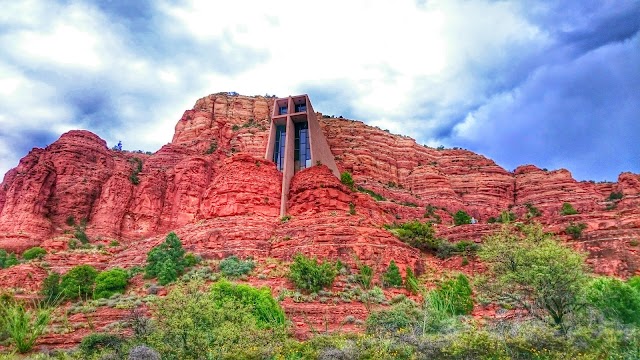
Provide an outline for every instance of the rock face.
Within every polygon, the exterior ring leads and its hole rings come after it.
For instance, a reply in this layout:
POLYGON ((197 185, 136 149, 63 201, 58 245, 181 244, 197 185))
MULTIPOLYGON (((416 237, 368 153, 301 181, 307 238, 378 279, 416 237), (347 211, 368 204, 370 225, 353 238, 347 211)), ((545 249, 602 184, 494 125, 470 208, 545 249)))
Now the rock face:
MULTIPOLYGON (((70 131, 44 149, 34 149, 6 174, 0 188, 0 248, 16 253, 37 245, 49 250, 45 260, 51 270, 64 272, 76 264, 89 263, 101 269, 115 266, 128 267, 144 265, 147 252, 173 230, 178 234, 187 250, 213 260, 233 255, 288 261, 298 252, 322 258, 339 259, 353 268, 357 263, 366 263, 381 273, 393 259, 403 272, 408 266, 419 274, 427 268, 460 267, 456 260, 440 262, 398 241, 381 225, 415 219, 436 221, 437 234, 452 241, 467 240, 478 241, 500 226, 487 221, 508 210, 526 222, 533 206, 542 213, 535 220, 589 254, 589 262, 596 272, 624 277, 640 273, 640 174, 622 173, 616 183, 576 182, 566 170, 544 171, 530 164, 509 172, 482 156, 462 149, 435 149, 419 145, 411 138, 392 134, 357 121, 318 117, 339 169, 353 174, 357 191, 344 186, 325 166, 316 166, 297 173, 291 182, 287 218, 279 219, 282 175, 271 161, 264 160, 273 98, 213 94, 201 99, 178 120, 172 142, 150 155, 108 149, 104 140, 87 131, 70 131), (67 247, 77 231, 85 231, 92 243, 104 246, 102 251, 74 251, 67 247), (452 215, 462 209, 479 221, 476 225, 452 226, 452 215), (564 233, 570 223, 584 223, 587 227, 580 239, 572 239, 564 233), (560 210, 564 202, 572 204, 579 214, 563 215, 560 210)), ((35 292, 47 271, 43 267, 25 264, 0 271, 3 287, 35 292)), ((292 302, 286 311, 295 312, 306 307, 292 302)), ((316 306, 308 312, 321 314, 324 310, 316 306)))

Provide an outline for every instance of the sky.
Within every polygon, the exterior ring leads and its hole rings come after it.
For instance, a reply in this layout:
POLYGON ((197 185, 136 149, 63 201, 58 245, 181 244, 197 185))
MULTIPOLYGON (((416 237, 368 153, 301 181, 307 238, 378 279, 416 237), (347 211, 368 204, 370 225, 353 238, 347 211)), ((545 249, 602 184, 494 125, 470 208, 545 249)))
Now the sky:
POLYGON ((316 111, 352 119, 415 138, 421 145, 465 148, 491 158, 508 171, 526 163, 550 169, 567 168, 578 180, 615 181, 622 171, 640 172, 640 0, 492 1, 487 0, 349 1, 328 0, 310 3, 298 1, 130 0, 77 1, 71 0, 0 0, 0 178, 34 147, 45 147, 71 129, 88 129, 106 140, 110 147, 122 140, 124 149, 155 151, 171 140, 176 122, 200 97, 223 91, 234 91, 244 95, 292 95, 308 93, 316 111))

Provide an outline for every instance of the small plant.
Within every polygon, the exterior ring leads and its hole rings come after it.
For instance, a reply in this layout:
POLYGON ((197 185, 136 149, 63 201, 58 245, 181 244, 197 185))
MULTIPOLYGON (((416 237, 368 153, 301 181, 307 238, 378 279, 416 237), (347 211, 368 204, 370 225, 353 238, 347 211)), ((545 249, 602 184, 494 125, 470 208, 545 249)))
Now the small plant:
POLYGON ((116 247, 120 245, 120 243, 116 240, 112 240, 109 244, 110 247, 116 247))
POLYGON ((460 210, 455 213, 453 217, 454 223, 457 226, 465 224, 470 224, 471 222, 471 216, 463 210, 460 210))
POLYGON ((349 213, 350 215, 354 215, 356 214, 355 205, 353 202, 350 202, 349 205, 349 213))
POLYGON ((94 333, 84 337, 80 342, 79 349, 83 355, 90 357, 98 353, 102 352, 106 350, 110 350, 115 351, 116 354, 120 353, 124 340, 116 335, 105 333, 94 333))
POLYGON ((413 271, 410 267, 407 267, 406 270, 405 282, 405 286, 406 290, 413 294, 417 294, 419 290, 419 283, 413 271))
POLYGON ((578 212, 570 203, 566 202, 562 204, 561 211, 560 210, 561 215, 571 215, 578 214, 578 212))
POLYGON ((147 264, 145 268, 145 275, 148 277, 157 277, 158 281, 161 285, 165 285, 174 281, 183 273, 186 266, 185 253, 179 238, 174 232, 170 232, 165 239, 165 242, 153 248, 147 255, 147 264))
POLYGON ((131 171, 130 177, 129 178, 132 184, 137 185, 139 184, 139 180, 138 175, 142 170, 143 165, 142 160, 137 157, 132 157, 129 161, 134 165, 131 171))
POLYGON ((460 273, 455 279, 447 280, 438 285, 436 289, 428 293, 426 301, 428 301, 432 306, 441 311, 450 315, 465 315, 470 314, 473 309, 472 289, 466 276, 460 273))
POLYGON ((74 226, 75 224, 75 219, 73 215, 69 215, 66 219, 65 223, 69 226, 74 226))
POLYGON ((47 251, 44 249, 40 247, 34 247, 25 251, 22 255, 23 260, 41 259, 46 255, 47 251))
POLYGON ((363 288, 367 289, 371 288, 374 273, 373 269, 370 266, 363 264, 359 267, 358 280, 358 281, 363 287, 363 288))
POLYGON ((383 285, 386 287, 402 287, 403 281, 399 269, 394 260, 392 260, 389 265, 386 271, 383 275, 383 285))
POLYGON ((298 289, 305 290, 312 292, 318 292, 320 289, 329 287, 333 284, 336 274, 335 266, 332 263, 325 261, 320 264, 316 258, 311 259, 301 254, 296 254, 294 257, 294 262, 291 264, 289 272, 289 278, 298 289))
POLYGON ((637 239, 632 239, 631 241, 630 239, 629 245, 633 247, 638 247, 636 246, 640 245, 640 241, 637 239))
POLYGON ((288 214, 283 216, 280 218, 280 222, 282 223, 285 223, 289 221, 290 219, 291 221, 292 216, 288 214))
POLYGON ((362 187, 363 186, 358 186, 357 189, 360 192, 366 193, 367 194, 374 198, 377 201, 385 201, 386 199, 385 197, 373 191, 362 187))
POLYGON ((4 330, 8 336, 10 341, 15 347, 18 352, 25 353, 31 350, 35 344, 39 336, 43 334, 51 318, 51 309, 46 308, 35 305, 30 309, 23 304, 18 302, 5 302, 0 308, 0 315, 4 326, 4 330))
POLYGON ((17 258, 15 254, 13 253, 7 253, 5 249, 0 249, 0 269, 4 268, 8 268, 12 266, 16 265, 19 263, 17 258))
POLYGON ((534 206, 529 202, 525 203, 525 205, 527 209, 527 218, 532 218, 541 216, 542 214, 539 209, 534 206))
POLYGON ((348 172, 343 172, 342 171, 340 181, 341 179, 341 183, 348 187, 352 190, 354 189, 354 181, 351 174, 348 172))
POLYGON ((118 268, 114 268, 98 274, 95 280, 95 288, 94 297, 95 299, 106 298, 110 298, 114 294, 118 293, 120 294, 124 293, 128 282, 128 274, 125 270, 118 268))
POLYGON ((216 140, 214 140, 210 143, 210 147, 206 150, 205 154, 211 154, 215 152, 217 150, 218 144, 216 140))
POLYGON ((621 192, 611 192, 608 198, 609 201, 612 201, 619 200, 623 198, 623 193, 621 192))
POLYGON ((242 260, 235 256, 230 256, 220 262, 219 269, 224 276, 231 277, 237 277, 248 274, 255 268, 255 264, 252 259, 242 260))
POLYGON ((43 297, 43 303, 50 305, 54 304, 59 301, 62 297, 62 290, 60 284, 61 278, 60 274, 55 272, 51 272, 43 281, 42 287, 40 293, 43 297))
POLYGON ((579 239, 582 235, 583 230, 587 228, 587 225, 584 223, 575 223, 571 222, 565 229, 565 233, 569 235, 574 239, 579 239))
POLYGON ((232 131, 238 131, 240 128, 240 126, 236 124, 235 123, 232 127, 232 131))

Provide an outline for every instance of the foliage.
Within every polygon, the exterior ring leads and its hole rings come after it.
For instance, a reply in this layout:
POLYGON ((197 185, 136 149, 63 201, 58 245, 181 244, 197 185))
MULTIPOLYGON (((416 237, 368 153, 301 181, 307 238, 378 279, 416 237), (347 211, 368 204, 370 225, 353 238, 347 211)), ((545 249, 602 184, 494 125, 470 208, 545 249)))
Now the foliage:
POLYGON ((367 194, 374 198, 374 200, 379 201, 385 201, 386 199, 385 197, 371 190, 364 188, 360 186, 357 186, 357 190, 360 192, 366 193, 367 194))
POLYGON ((437 310, 449 315, 465 315, 470 314, 473 308, 472 289, 467 278, 464 274, 459 274, 453 279, 447 280, 438 285, 437 288, 431 291, 427 295, 427 300, 437 310))
POLYGON ((66 225, 70 226, 74 226, 75 224, 75 219, 73 215, 69 215, 66 219, 65 221, 66 225))
POLYGON ((205 154, 211 154, 215 152, 217 150, 218 144, 216 140, 214 140, 210 143, 210 147, 205 151, 205 154))
POLYGON ((609 201, 619 200, 623 198, 623 193, 621 192, 611 192, 608 198, 609 201))
POLYGON ((406 268, 405 282, 405 286, 406 290, 413 294, 417 294, 417 293, 419 289, 419 283, 413 271, 410 267, 406 268))
POLYGON ((79 225, 75 227, 74 235, 75 239, 79 240, 82 244, 87 244, 89 243, 89 239, 87 235, 86 234, 84 226, 79 226, 79 225))
POLYGON ((614 278, 604 277, 599 277, 592 280, 586 289, 586 297, 588 302, 600 311, 607 319, 616 321, 626 324, 633 324, 640 325, 640 292, 635 289, 627 283, 614 278))
POLYGON ((363 287, 363 288, 367 289, 371 288, 374 273, 373 269, 369 266, 365 264, 361 264, 359 267, 358 277, 358 281, 363 287))
POLYGON ((133 166, 129 179, 130 180, 132 184, 137 185, 139 184, 139 180, 138 175, 142 170, 143 166, 142 160, 138 157, 134 157, 128 160, 133 164, 133 166))
POLYGON ((349 213, 350 215, 354 215, 356 214, 355 205, 353 202, 350 202, 349 205, 349 213))
POLYGON ((14 302, 4 302, 2 307, 0 307, 0 316, 4 330, 8 335, 10 341, 15 347, 18 352, 23 353, 30 351, 39 337, 43 334, 51 318, 51 310, 34 304, 33 308, 27 308, 24 303, 14 302))
POLYGON ((62 277, 56 272, 51 272, 43 281, 40 293, 43 297, 44 303, 50 305, 54 304, 62 298, 62 291, 60 283, 62 277))
POLYGON ((584 302, 580 294, 588 279, 584 262, 585 256, 561 244, 549 234, 544 232, 540 225, 523 225, 520 231, 506 224, 501 230, 487 237, 479 253, 480 258, 485 261, 488 267, 486 278, 481 287, 485 295, 496 300, 505 301, 525 310, 538 319, 549 322, 558 327, 564 332, 567 328, 566 318, 582 308, 584 302))
POLYGON ((560 210, 561 215, 573 215, 578 213, 578 212, 570 203, 566 202, 562 204, 561 211, 560 210))
POLYGON ((516 214, 510 211, 502 211, 501 213, 495 221, 495 222, 500 223, 509 223, 514 222, 517 218, 516 214))
POLYGON ((24 251, 22 255, 23 260, 41 259, 46 255, 47 251, 44 249, 40 247, 34 247, 24 251))
POLYGON ((60 290, 65 299, 70 299, 80 298, 87 299, 93 292, 94 286, 98 271, 90 265, 79 265, 74 267, 62 276, 60 287, 60 290))
POLYGON ((165 285, 174 281, 183 273, 186 266, 185 253, 179 238, 174 232, 170 232, 166 237, 163 243, 153 248, 147 255, 147 264, 145 268, 145 275, 148 277, 157 277, 160 284, 165 285))
POLYGON ((393 305, 388 309, 372 312, 366 320, 366 328, 368 333, 393 333, 403 329, 409 329, 417 326, 422 314, 417 304, 410 300, 405 300, 393 305))
POLYGON ((441 241, 440 239, 435 238, 435 231, 430 222, 423 223, 417 220, 416 220, 398 224, 393 224, 386 227, 397 237, 402 241, 414 247, 424 251, 430 250, 432 251, 437 250, 438 246, 441 241))
POLYGON ((16 265, 19 263, 15 254, 13 253, 8 254, 5 249, 0 249, 0 269, 4 268, 8 268, 12 266, 16 265))
POLYGON ((123 339, 116 335, 107 333, 93 333, 84 337, 81 341, 79 345, 79 349, 84 356, 91 356, 97 353, 99 353, 105 350, 113 350, 117 354, 119 354, 123 345, 123 339))
POLYGON ((239 303, 256 318, 258 327, 263 328, 271 328, 281 326, 285 324, 286 320, 284 312, 280 306, 272 296, 269 288, 265 287, 257 289, 248 285, 238 284, 233 284, 227 281, 222 280, 214 284, 211 289, 211 294, 215 303, 219 308, 223 308, 227 303, 239 303))
POLYGON ((220 262, 219 268, 223 275, 230 277, 236 277, 250 273, 255 267, 255 263, 251 259, 243 260, 238 259, 236 256, 230 256, 220 262))
POLYGON ((200 290, 202 283, 179 284, 165 297, 159 298, 151 308, 155 321, 154 332, 148 337, 148 344, 160 352, 162 359, 250 359, 271 358, 277 347, 285 338, 284 328, 267 329, 258 326, 258 321, 250 309, 243 305, 242 301, 235 301, 233 296, 228 297, 228 301, 216 302, 214 295, 200 290))
POLYGON ((401 287, 403 282, 399 269, 394 260, 392 260, 389 265, 386 271, 383 275, 383 282, 384 286, 389 287, 401 287))
POLYGON ((95 280, 95 288, 94 297, 95 299, 108 298, 117 293, 123 294, 128 283, 128 274, 125 270, 118 268, 114 268, 102 272, 98 274, 95 280))
POLYGON ((312 292, 316 292, 323 288, 330 287, 333 283, 336 273, 335 267, 332 263, 325 261, 319 264, 316 258, 312 259, 300 254, 296 254, 294 257, 294 262, 290 265, 289 278, 298 289, 305 290, 312 292))
POLYGON ((460 210, 455 213, 453 217, 454 223, 457 226, 465 224, 470 224, 471 222, 471 216, 463 210, 460 210))
POLYGON ((354 188, 354 181, 351 174, 348 172, 342 172, 341 175, 340 179, 341 183, 353 190, 354 188))
POLYGON ((575 223, 571 222, 565 229, 565 232, 569 235, 574 239, 579 239, 582 235, 583 230, 587 228, 587 225, 584 223, 575 223))

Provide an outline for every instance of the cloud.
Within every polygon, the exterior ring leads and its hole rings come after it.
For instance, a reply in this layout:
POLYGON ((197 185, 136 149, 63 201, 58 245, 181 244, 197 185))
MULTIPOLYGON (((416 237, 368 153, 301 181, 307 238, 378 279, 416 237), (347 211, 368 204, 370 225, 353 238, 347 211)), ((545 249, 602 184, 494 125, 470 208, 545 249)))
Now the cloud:
POLYGON ((533 1, 448 0, 383 2, 330 0, 313 4, 282 0, 270 2, 184 0, 136 1, 25 1, 7 3, 0 17, 0 146, 10 150, 0 150, 0 174, 15 165, 31 146, 44 146, 70 128, 86 128, 106 139, 111 146, 121 139, 127 149, 155 150, 171 139, 176 121, 200 97, 219 91, 236 91, 243 94, 309 94, 317 111, 363 120, 396 133, 409 134, 427 145, 463 146, 494 158, 509 169, 520 163, 535 163, 548 167, 567 167, 580 177, 605 177, 612 180, 619 170, 639 170, 631 163, 635 149, 628 138, 635 128, 629 119, 639 119, 632 94, 639 93, 637 68, 639 3, 630 0, 613 3, 594 1, 541 2, 533 1), (627 132, 619 132, 601 124, 604 117, 627 132))

